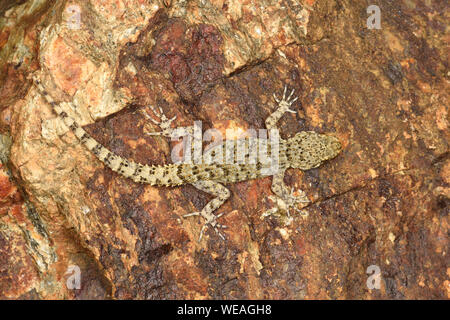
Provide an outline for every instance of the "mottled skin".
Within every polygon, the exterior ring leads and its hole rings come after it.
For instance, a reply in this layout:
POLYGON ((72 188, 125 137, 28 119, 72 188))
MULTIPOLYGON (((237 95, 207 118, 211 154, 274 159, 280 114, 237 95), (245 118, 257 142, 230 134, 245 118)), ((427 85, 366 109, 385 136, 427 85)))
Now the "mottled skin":
MULTIPOLYGON (((272 190, 277 197, 272 197, 281 207, 268 210, 269 214, 281 209, 289 215, 290 207, 298 210, 295 206, 302 202, 309 202, 304 192, 299 190, 299 195, 295 196, 293 190, 289 190, 283 182, 285 170, 289 168, 295 168, 306 170, 318 167, 325 161, 336 157, 342 148, 340 142, 334 137, 315 133, 310 131, 297 133, 294 137, 286 140, 280 139, 278 154, 278 170, 272 173, 268 172, 269 165, 258 160, 254 164, 237 162, 235 148, 233 161, 227 164, 204 161, 207 157, 221 152, 225 155, 226 144, 219 145, 206 151, 200 162, 195 164, 183 163, 156 166, 137 163, 123 158, 110 151, 95 140, 64 111, 60 104, 55 102, 35 76, 34 82, 41 93, 59 116, 81 142, 88 149, 102 162, 112 170, 136 182, 159 186, 176 186, 184 184, 190 184, 203 191, 215 196, 201 211, 185 215, 185 217, 199 215, 203 217, 206 221, 200 232, 199 242, 208 224, 223 238, 218 229, 226 227, 217 223, 217 219, 224 214, 214 215, 214 211, 218 209, 230 196, 230 191, 221 183, 233 183, 273 175, 272 190)), ((168 137, 192 134, 192 127, 182 128, 171 128, 171 123, 175 118, 168 119, 161 110, 157 111, 151 107, 156 116, 160 118, 160 122, 145 114, 149 119, 161 128, 161 132, 146 132, 150 135, 160 135, 168 137)), ((274 97, 278 104, 278 109, 268 117, 265 122, 267 130, 278 129, 276 125, 279 119, 287 112, 296 113, 289 108, 296 99, 291 99, 293 92, 286 98, 286 86, 281 100, 274 97)), ((246 146, 252 143, 259 143, 258 138, 247 138, 244 142, 246 146)), ((250 148, 246 148, 244 159, 248 158, 250 148)))

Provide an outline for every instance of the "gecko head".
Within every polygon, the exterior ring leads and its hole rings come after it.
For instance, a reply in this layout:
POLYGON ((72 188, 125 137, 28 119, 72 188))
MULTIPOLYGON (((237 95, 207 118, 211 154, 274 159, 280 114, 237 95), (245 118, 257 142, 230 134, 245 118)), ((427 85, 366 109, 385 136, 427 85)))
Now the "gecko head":
POLYGON ((288 140, 288 145, 287 152, 290 164, 291 167, 306 170, 318 167, 325 161, 336 157, 342 149, 342 145, 337 138, 330 136, 313 132, 307 132, 303 131, 298 133, 292 138, 288 140))

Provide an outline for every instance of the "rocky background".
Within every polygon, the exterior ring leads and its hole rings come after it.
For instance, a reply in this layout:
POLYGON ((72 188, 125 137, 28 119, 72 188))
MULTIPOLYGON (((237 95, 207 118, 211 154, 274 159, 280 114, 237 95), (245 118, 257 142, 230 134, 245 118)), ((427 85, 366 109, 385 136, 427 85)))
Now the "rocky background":
POLYGON ((448 247, 450 162, 448 119, 449 67, 449 8, 446 0, 359 1, 339 0, 166 0, 1 1, 0 7, 0 186, 0 299, 449 299, 450 292, 448 247), (176 125, 190 126, 194 120, 201 120, 205 128, 246 130, 264 128, 264 120, 275 107, 272 93, 281 94, 284 85, 297 90, 296 114, 286 114, 280 122, 282 137, 290 137, 302 129, 336 135, 345 147, 339 156, 319 168, 304 172, 290 169, 284 179, 287 185, 304 190, 312 202, 290 220, 280 216, 260 217, 263 212, 271 208, 271 177, 229 185, 232 196, 218 211, 228 213, 219 220, 228 226, 225 242, 209 229, 203 242, 197 242, 202 220, 195 218, 183 219, 181 215, 201 209, 211 197, 190 186, 157 188, 134 183, 108 170, 64 128, 32 84, 31 74, 38 75, 56 101, 73 101, 77 108, 73 115, 96 139, 118 154, 142 163, 169 164, 172 141, 143 134, 143 126, 149 122, 140 111, 150 111, 148 104, 162 108, 169 117, 177 115, 176 125), (380 8, 381 28, 368 29, 368 6, 375 4, 380 8), (74 278, 81 274, 79 286, 74 278))

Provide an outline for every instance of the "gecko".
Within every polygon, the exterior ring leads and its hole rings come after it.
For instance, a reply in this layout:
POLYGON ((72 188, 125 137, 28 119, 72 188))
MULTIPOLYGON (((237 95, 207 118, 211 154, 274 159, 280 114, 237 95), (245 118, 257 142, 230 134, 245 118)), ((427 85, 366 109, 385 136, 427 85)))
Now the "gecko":
MULTIPOLYGON (((338 139, 330 135, 320 134, 313 131, 302 131, 287 139, 279 139, 277 154, 277 171, 268 170, 269 163, 258 159, 252 163, 243 163, 236 161, 236 151, 234 151, 233 158, 226 163, 219 163, 208 161, 202 161, 198 163, 175 163, 164 165, 151 165, 143 164, 121 157, 105 147, 88 134, 64 109, 61 103, 57 103, 48 92, 36 75, 33 80, 38 90, 59 117, 87 149, 107 167, 126 178, 131 179, 137 183, 147 184, 154 186, 176 187, 185 184, 190 184, 214 197, 199 211, 183 215, 183 217, 200 216, 205 219, 198 239, 199 243, 209 225, 225 241, 225 237, 219 229, 227 229, 226 225, 221 224, 217 221, 224 213, 217 214, 213 213, 227 201, 231 194, 224 184, 228 184, 260 178, 272 175, 271 191, 276 195, 270 197, 275 203, 275 207, 265 212, 270 214, 280 210, 286 212, 288 216, 291 209, 298 211, 297 204, 310 202, 305 193, 301 190, 294 192, 293 188, 288 188, 284 182, 285 171, 290 168, 295 168, 303 171, 319 167, 322 163, 335 157, 341 152, 342 146, 338 139)), ((168 118, 161 108, 157 109, 149 105, 155 117, 150 117, 148 113, 144 113, 149 120, 160 127, 161 131, 151 132, 147 125, 144 125, 144 133, 154 136, 159 135, 166 137, 171 137, 176 133, 184 132, 188 134, 193 132, 189 127, 172 128, 171 124, 177 117, 168 118)), ((265 120, 266 130, 278 130, 277 123, 286 112, 297 113, 291 107, 298 97, 293 97, 294 89, 288 96, 286 85, 281 99, 272 94, 278 106, 265 120)), ((257 138, 243 138, 246 148, 241 156, 248 158, 253 145, 261 140, 257 138)), ((202 159, 207 159, 206 155, 225 154, 226 144, 222 143, 205 152, 202 159)))

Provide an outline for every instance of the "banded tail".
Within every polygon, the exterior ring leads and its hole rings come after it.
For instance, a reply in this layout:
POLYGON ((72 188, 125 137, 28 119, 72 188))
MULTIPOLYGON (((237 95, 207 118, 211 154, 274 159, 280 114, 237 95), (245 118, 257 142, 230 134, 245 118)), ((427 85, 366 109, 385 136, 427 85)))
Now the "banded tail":
POLYGON ((62 109, 61 105, 55 102, 39 80, 35 76, 34 81, 36 86, 45 99, 52 107, 57 114, 72 131, 84 146, 89 150, 103 163, 112 170, 138 183, 162 186, 175 186, 188 182, 179 177, 186 170, 185 165, 179 164, 174 164, 162 166, 151 166, 138 163, 123 158, 115 154, 106 148, 89 135, 79 124, 62 109))

